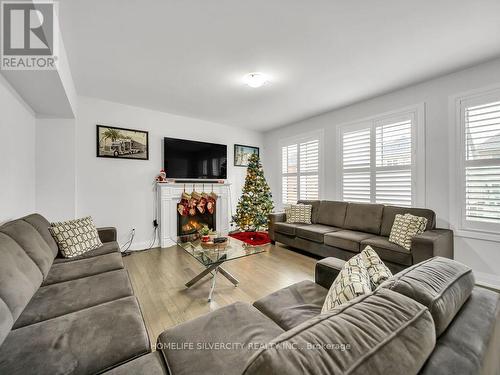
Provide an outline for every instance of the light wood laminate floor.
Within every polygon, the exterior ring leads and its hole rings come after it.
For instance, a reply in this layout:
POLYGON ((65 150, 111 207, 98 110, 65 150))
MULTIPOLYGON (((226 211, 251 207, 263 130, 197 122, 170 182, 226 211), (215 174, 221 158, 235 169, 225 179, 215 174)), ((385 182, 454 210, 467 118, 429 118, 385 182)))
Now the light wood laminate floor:
POLYGON ((240 282, 236 288, 225 278, 219 275, 212 302, 207 302, 210 285, 210 275, 188 289, 184 284, 204 269, 200 263, 181 248, 176 246, 139 252, 123 258, 131 279, 134 290, 141 307, 152 344, 156 342, 158 335, 167 328, 189 320, 236 301, 242 301, 250 303, 276 290, 306 279, 313 280, 315 259, 280 246, 268 245, 267 252, 238 259, 224 263, 224 268, 235 276, 240 282))

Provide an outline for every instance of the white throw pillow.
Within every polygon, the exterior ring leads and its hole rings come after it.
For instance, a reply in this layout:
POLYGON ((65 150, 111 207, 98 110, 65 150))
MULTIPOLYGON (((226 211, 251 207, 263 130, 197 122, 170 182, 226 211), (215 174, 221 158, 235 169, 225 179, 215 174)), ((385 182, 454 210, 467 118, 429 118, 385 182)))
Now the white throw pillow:
POLYGON ((370 278, 360 254, 358 254, 346 262, 333 283, 330 288, 321 311, 323 313, 328 312, 341 305, 359 296, 372 292, 370 278))
POLYGON ((373 290, 377 288, 381 283, 393 276, 391 271, 389 269, 383 262, 375 251, 371 246, 366 246, 364 250, 360 254, 364 264, 367 269, 370 278, 371 284, 373 290))
POLYGON ((298 204, 296 205, 292 205, 285 207, 286 221, 288 223, 298 223, 311 224, 312 209, 312 205, 298 204))
POLYGON ((389 238, 389 242, 395 243, 399 245, 408 250, 411 250, 411 242, 413 237, 424 232, 427 224, 427 219, 423 217, 420 217, 409 214, 401 215, 402 214, 397 214, 394 221, 389 238))
POLYGON ((79 219, 71 220, 64 222, 59 222, 51 223, 51 227, 48 228, 56 242, 63 257, 70 258, 78 256, 102 246, 97 230, 91 217, 87 217, 79 219))

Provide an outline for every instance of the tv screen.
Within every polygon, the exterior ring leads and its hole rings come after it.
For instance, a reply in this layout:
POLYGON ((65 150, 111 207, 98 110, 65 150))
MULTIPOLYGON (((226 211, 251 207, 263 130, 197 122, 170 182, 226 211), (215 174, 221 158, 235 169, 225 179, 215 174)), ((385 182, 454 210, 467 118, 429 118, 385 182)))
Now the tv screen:
POLYGON ((167 178, 184 179, 227 179, 227 145, 209 143, 179 139, 171 138, 164 138, 164 167, 167 178))

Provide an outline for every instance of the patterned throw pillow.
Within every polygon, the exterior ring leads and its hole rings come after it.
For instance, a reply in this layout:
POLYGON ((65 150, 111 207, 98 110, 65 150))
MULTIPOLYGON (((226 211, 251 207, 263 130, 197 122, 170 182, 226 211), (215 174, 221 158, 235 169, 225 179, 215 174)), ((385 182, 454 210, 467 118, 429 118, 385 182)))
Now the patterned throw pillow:
POLYGON ((91 217, 87 217, 79 219, 62 222, 51 223, 50 232, 57 243, 63 257, 70 258, 78 256, 102 246, 97 230, 91 217))
POLYGON ((296 204, 298 205, 290 205, 285 208, 286 220, 287 223, 298 223, 311 224, 312 205, 296 204))
POLYGON ((358 254, 345 263, 344 266, 330 288, 322 308, 322 313, 330 311, 337 307, 359 296, 370 293, 372 291, 370 282, 370 278, 367 270, 359 253, 358 254))
POLYGON ((364 264, 367 269, 370 278, 372 289, 376 289, 381 283, 393 276, 391 272, 387 266, 383 262, 375 251, 371 246, 366 246, 364 250, 360 254, 364 264))
POLYGON ((389 241, 397 244, 403 247, 408 250, 411 250, 411 241, 413 237, 424 232, 427 224, 427 219, 423 217, 413 216, 415 215, 407 214, 403 215, 397 214, 394 221, 389 238, 389 241))

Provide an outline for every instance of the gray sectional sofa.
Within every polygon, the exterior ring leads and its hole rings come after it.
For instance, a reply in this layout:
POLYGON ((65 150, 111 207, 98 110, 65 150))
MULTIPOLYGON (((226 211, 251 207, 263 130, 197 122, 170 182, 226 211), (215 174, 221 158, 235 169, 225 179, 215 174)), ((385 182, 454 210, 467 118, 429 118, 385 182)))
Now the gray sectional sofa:
POLYGON ((302 203, 312 205, 312 224, 296 224, 286 223, 285 213, 274 213, 269 215, 269 236, 273 242, 280 242, 298 249, 323 257, 334 257, 347 260, 369 245, 376 251, 381 258, 394 273, 427 259, 437 256, 453 258, 453 232, 448 229, 442 229, 436 228, 436 215, 432 210, 423 208, 413 208, 375 204, 368 204, 333 201, 298 201, 302 203), (411 251, 388 241, 395 215, 409 213, 427 218, 427 226, 425 232, 413 238, 412 242, 411 251))
POLYGON ((137 299, 134 295, 127 272, 124 268, 114 228, 101 228, 97 230, 104 246, 77 258, 65 259, 58 256, 58 248, 48 230, 49 223, 42 215, 34 214, 0 225, 0 374, 91 374, 100 373, 151 351, 149 340, 137 299))
POLYGON ((436 257, 425 260, 398 273, 370 294, 360 297, 325 314, 320 313, 329 287, 345 262, 336 258, 325 258, 316 264, 315 282, 306 280, 277 291, 251 304, 237 302, 166 330, 158 338, 156 351, 152 353, 141 313, 122 262, 113 228, 101 228, 98 233, 105 245, 92 252, 71 260, 58 257, 57 247, 49 233, 47 220, 36 214, 2 225, 0 232, 0 374, 89 374, 104 373, 118 375, 146 374, 150 375, 237 374, 256 375, 279 374, 421 374, 438 375, 467 374, 500 374, 500 298, 498 293, 475 286, 474 277, 470 268, 450 259, 436 257))
POLYGON ((198 318, 168 329, 158 337, 157 351, 127 363, 111 371, 113 375, 147 374, 162 375, 190 375, 194 374, 215 375, 251 375, 356 374, 410 375, 414 374, 437 375, 494 375, 500 372, 500 297, 498 293, 476 286, 471 268, 447 258, 435 257, 410 267, 391 278, 370 294, 360 297, 325 314, 321 314, 321 309, 329 287, 343 265, 343 261, 335 258, 325 258, 316 264, 316 282, 306 280, 287 287, 258 300, 254 304, 236 303, 226 306, 198 318))

